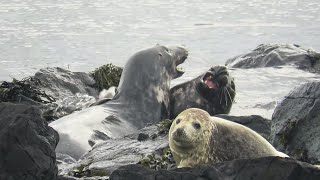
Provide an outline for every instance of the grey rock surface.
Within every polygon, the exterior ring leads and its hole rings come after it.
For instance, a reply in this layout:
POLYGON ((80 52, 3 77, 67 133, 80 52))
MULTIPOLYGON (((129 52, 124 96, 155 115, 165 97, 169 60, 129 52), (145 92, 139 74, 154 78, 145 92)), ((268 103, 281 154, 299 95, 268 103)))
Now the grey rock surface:
MULTIPOLYGON (((116 139, 110 139, 103 142, 94 146, 91 151, 86 154, 80 158, 76 164, 70 164, 70 166, 59 165, 59 170, 61 175, 65 175, 69 174, 80 166, 84 166, 84 170, 96 171, 94 170, 102 170, 106 172, 110 173, 120 167, 125 165, 138 163, 142 158, 152 154, 161 153, 163 148, 168 147, 168 142, 166 134, 159 135, 157 126, 153 125, 140 130, 138 133, 126 136, 122 138, 116 139), (144 138, 143 141, 138 137, 144 134, 144 138)), ((62 159, 58 159, 58 161, 65 161, 62 159)), ((60 156, 62 158, 66 157, 60 156)))
POLYGON ((112 173, 109 180, 182 180, 249 180, 247 179, 254 180, 316 180, 320 179, 320 169, 312 165, 287 158, 273 157, 263 157, 265 158, 253 159, 243 159, 230 161, 211 165, 199 165, 193 168, 183 168, 169 171, 165 170, 158 170, 160 171, 151 170, 139 165, 130 165, 122 167, 112 173))
POLYGON ((300 69, 307 70, 307 71, 320 73, 320 53, 314 51, 309 49, 303 48, 299 45, 287 44, 262 44, 255 48, 252 52, 247 53, 231 58, 226 61, 226 65, 233 68, 255 68, 270 67, 274 67, 286 65, 293 65, 300 69))
POLYGON ((276 108, 272 116, 271 135, 271 142, 277 149, 296 159, 314 164, 320 164, 320 90, 320 82, 313 82, 304 84, 296 88, 290 93, 285 98, 276 108))
POLYGON ((34 101, 29 98, 24 96, 20 96, 14 103, 21 104, 33 105, 38 107, 43 113, 44 118, 48 121, 54 120, 60 118, 73 112, 77 110, 81 110, 83 108, 89 107, 89 105, 95 102, 99 94, 98 90, 94 88, 95 81, 93 79, 89 74, 82 72, 73 72, 57 67, 53 68, 49 67, 44 69, 41 69, 32 76, 28 81, 32 88, 38 89, 50 96, 54 98, 55 101, 51 103, 42 103, 34 101))
POLYGON ((19 180, 23 179, 32 180, 51 180, 56 179, 58 171, 56 164, 56 156, 54 151, 59 139, 59 135, 55 130, 48 126, 47 122, 43 118, 39 109, 33 106, 21 105, 17 105, 10 103, 0 103, 0 180, 19 180))

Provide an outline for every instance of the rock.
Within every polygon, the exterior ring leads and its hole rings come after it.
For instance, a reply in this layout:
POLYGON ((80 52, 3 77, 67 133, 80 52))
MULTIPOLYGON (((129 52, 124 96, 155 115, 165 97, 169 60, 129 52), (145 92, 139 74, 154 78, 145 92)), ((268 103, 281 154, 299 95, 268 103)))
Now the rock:
POLYGON ((227 180, 231 179, 242 180, 283 180, 316 180, 320 179, 320 169, 312 165, 287 158, 273 157, 263 157, 265 158, 253 159, 244 159, 236 160, 210 165, 199 165, 193 168, 182 168, 169 171, 165 170, 161 170, 157 171, 148 169, 140 165, 128 165, 120 168, 113 172, 110 177, 110 180, 168 180, 166 179, 175 180, 227 180))
MULTIPOLYGON (((109 139, 101 143, 94 146, 91 151, 84 155, 76 164, 71 164, 68 168, 61 163, 62 166, 59 166, 60 175, 66 175, 72 173, 76 169, 82 171, 96 171, 100 170, 108 174, 108 175, 113 171, 121 166, 129 164, 135 164, 142 160, 145 157, 152 154, 161 154, 162 150, 168 146, 167 136, 165 134, 153 136, 158 133, 158 127, 154 125, 140 130, 138 133, 126 136, 122 138, 116 139, 109 139), (140 142, 138 137, 143 133, 143 136, 154 137, 156 138, 147 138, 140 142)), ((61 156, 62 158, 58 161, 64 161, 65 157, 61 156)))
POLYGON ((51 67, 39 70, 35 75, 20 81, 14 79, 13 82, 2 82, 0 86, 0 102, 11 102, 17 104, 24 104, 36 106, 41 110, 42 110, 44 118, 48 121, 52 121, 72 113, 73 112, 88 107, 93 103, 103 103, 109 100, 113 97, 116 89, 115 87, 108 89, 109 87, 118 85, 122 70, 122 68, 111 65, 113 64, 108 64, 96 69, 93 73, 73 72, 57 67, 53 68, 51 67), (95 102, 98 98, 101 88, 105 88, 109 90, 100 94, 105 97, 99 101, 95 102))
POLYGON ((25 179, 30 179, 49 180, 56 179, 58 171, 56 164, 56 156, 54 151, 59 139, 59 135, 55 130, 48 126, 47 122, 42 118, 40 110, 36 107, 24 105, 17 105, 10 103, 0 103, 0 171, 0 179, 16 180, 25 179))
POLYGON ((298 68, 312 72, 320 73, 320 53, 316 52, 312 50, 303 48, 298 45, 284 44, 261 44, 255 49, 251 52, 237 56, 226 61, 226 66, 234 68, 255 68, 270 67, 274 67, 286 65, 294 65, 298 68))
POLYGON ((271 131, 271 142, 277 149, 287 154, 291 157, 313 164, 320 162, 320 112, 320 82, 313 82, 304 84, 295 89, 290 93, 285 98, 276 108, 272 116, 271 131))
POLYGON ((250 128, 258 133, 266 139, 269 140, 270 133, 271 129, 271 121, 262 117, 258 115, 244 116, 234 116, 223 114, 215 115, 215 116, 229 120, 243 125, 250 128))
POLYGON ((99 92, 93 87, 95 83, 94 79, 88 74, 83 72, 73 72, 57 67, 53 68, 49 67, 49 68, 41 69, 33 76, 41 82, 33 85, 44 91, 48 94, 58 99, 62 99, 66 97, 76 95, 77 93, 84 94, 91 96, 97 97, 99 92))

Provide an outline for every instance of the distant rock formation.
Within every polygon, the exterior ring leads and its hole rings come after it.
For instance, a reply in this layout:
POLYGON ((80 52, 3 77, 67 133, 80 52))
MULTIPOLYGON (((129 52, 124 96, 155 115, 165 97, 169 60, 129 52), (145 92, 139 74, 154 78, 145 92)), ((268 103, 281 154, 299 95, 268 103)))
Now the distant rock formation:
POLYGON ((312 50, 303 48, 298 45, 284 44, 261 44, 255 49, 251 52, 247 53, 228 59, 225 64, 229 67, 236 68, 253 68, 274 67, 286 65, 293 65, 300 69, 316 73, 320 73, 320 53, 316 52, 312 50))

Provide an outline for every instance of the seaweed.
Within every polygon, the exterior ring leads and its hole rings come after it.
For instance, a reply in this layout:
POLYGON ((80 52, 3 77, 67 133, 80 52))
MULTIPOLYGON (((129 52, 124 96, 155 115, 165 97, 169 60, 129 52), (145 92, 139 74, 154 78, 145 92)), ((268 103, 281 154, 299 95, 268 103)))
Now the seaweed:
POLYGON ((21 80, 20 81, 14 78, 13 78, 12 82, 3 81, 0 86, 0 102, 20 102, 22 99, 22 97, 25 97, 37 102, 45 104, 55 102, 56 100, 55 98, 49 95, 35 87, 31 85, 34 84, 41 84, 41 82, 39 79, 32 77, 28 77, 21 80))
POLYGON ((142 158, 137 164, 140 164, 151 169, 157 170, 162 169, 169 169, 173 166, 175 165, 175 160, 174 162, 173 156, 169 147, 162 149, 162 153, 161 156, 154 154, 147 155, 147 156, 142 158))
POLYGON ((110 172, 102 169, 89 169, 89 166, 93 163, 91 162, 87 163, 89 164, 82 164, 72 171, 69 172, 68 175, 79 178, 86 177, 93 177, 97 176, 102 177, 111 175, 110 174, 110 172))
POLYGON ((94 86, 95 87, 100 90, 100 91, 104 89, 108 89, 112 86, 118 86, 123 69, 123 68, 115 66, 112 64, 107 64, 97 68, 92 72, 90 74, 94 79, 96 82, 94 86))

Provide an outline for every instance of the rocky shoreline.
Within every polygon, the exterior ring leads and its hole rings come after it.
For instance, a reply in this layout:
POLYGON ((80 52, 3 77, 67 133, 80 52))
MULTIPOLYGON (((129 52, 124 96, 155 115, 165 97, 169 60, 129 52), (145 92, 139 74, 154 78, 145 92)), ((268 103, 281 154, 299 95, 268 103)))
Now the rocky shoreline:
MULTIPOLYGON (((320 107, 320 82, 307 83, 294 89, 277 106, 270 121, 257 115, 247 116, 218 115, 218 116, 244 125, 256 131, 268 140, 279 150, 287 154, 292 158, 265 157, 267 158, 237 160, 209 165, 202 165, 192 168, 176 168, 168 147, 167 130, 170 126, 170 119, 157 125, 148 126, 133 134, 117 139, 109 139, 102 143, 96 145, 78 161, 66 156, 58 154, 56 155, 54 151, 59 139, 57 132, 48 126, 47 122, 87 107, 98 100, 99 92, 103 88, 117 85, 122 70, 110 66, 93 76, 88 73, 77 73, 59 68, 49 68, 40 70, 27 84, 40 91, 29 91, 32 92, 42 92, 50 97, 54 97, 55 101, 51 102, 42 102, 44 97, 35 98, 32 93, 27 96, 13 88, 17 85, 16 81, 10 86, 0 88, 0 96, 14 89, 10 102, 0 101, 0 137, 1 141, 0 150, 0 160, 0 179, 77 179, 81 177, 85 179, 112 179, 116 180, 153 179, 253 179, 320 179, 320 168, 316 166, 320 164, 320 107), (100 80, 105 77, 107 81, 100 80), (96 85, 98 80, 100 85, 96 85)), ((234 68, 252 68, 285 65, 294 65, 298 68, 318 73, 320 61, 319 53, 314 53, 295 45, 269 45, 259 45, 253 52, 233 58, 227 61, 228 65, 234 68)))

